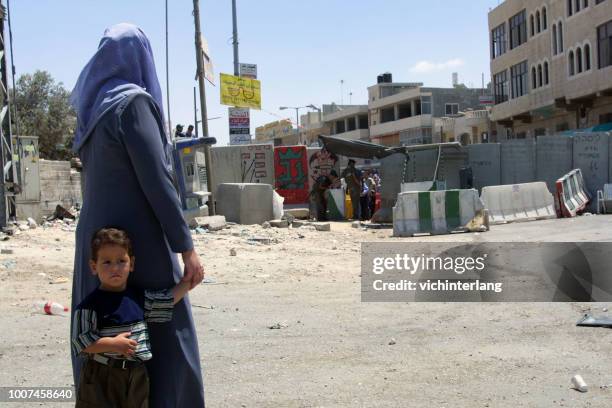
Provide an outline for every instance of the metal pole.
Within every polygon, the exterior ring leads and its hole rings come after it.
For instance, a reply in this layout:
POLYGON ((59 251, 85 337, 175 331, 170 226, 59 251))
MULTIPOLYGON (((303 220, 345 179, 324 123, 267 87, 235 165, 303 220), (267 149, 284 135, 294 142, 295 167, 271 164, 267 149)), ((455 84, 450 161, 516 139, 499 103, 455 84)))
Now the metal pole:
POLYGON ((236 4, 236 0, 232 0, 232 8, 233 30, 233 45, 234 67, 234 75, 239 77, 239 67, 238 42, 237 19, 236 4))
MULTIPOLYGON (((199 89, 202 123, 203 137, 209 137, 206 99, 205 94, 204 73, 203 66, 204 68, 201 34, 200 21, 199 0, 193 0, 194 7, 195 33, 196 61, 197 63, 197 73, 199 89)), ((205 161, 207 180, 207 188, 210 193, 209 200, 209 215, 215 215, 215 204, 213 192, 213 186, 214 186, 211 160, 210 145, 204 145, 205 161)))
POLYGON ((300 138, 299 123, 299 108, 295 108, 296 110, 296 128, 298 144, 302 143, 301 142, 300 138))
POLYGON ((197 109, 197 104, 196 91, 196 87, 193 88, 194 106, 194 123, 196 139, 198 136, 198 128, 197 109))
POLYGON ((165 0, 165 28, 166 30, 165 34, 166 56, 166 81, 167 105, 168 127, 168 135, 173 141, 174 136, 172 130, 171 118, 170 105, 170 96, 169 73, 169 54, 168 31, 168 0, 165 0))

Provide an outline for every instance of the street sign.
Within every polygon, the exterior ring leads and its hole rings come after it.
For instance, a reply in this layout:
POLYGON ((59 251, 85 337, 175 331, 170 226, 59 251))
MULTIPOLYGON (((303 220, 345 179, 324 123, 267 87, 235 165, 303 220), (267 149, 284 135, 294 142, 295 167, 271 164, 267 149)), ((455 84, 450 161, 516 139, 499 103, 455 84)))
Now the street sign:
POLYGON ((201 39, 202 49, 204 65, 204 70, 205 78, 215 87, 214 78, 214 71, 213 64, 211 59, 207 41, 205 37, 202 34, 201 39))
POLYGON ((244 144, 248 144, 251 142, 250 127, 250 118, 249 109, 245 108, 235 108, 231 107, 228 108, 230 143, 230 145, 244 144))
POLYGON ((493 96, 489 95, 483 95, 479 96, 479 101, 480 105, 489 106, 495 105, 494 104, 494 100, 493 96))
POLYGON ((240 77, 253 79, 257 79, 257 64, 240 63, 239 67, 240 77))

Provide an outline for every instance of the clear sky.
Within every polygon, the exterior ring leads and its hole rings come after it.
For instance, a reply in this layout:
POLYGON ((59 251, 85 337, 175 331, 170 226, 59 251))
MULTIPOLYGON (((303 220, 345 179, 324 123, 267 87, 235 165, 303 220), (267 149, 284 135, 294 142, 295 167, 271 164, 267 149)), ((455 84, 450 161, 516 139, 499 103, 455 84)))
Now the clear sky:
MULTIPOLYGON (((427 86, 451 86, 451 72, 458 72, 460 81, 469 86, 480 87, 484 72, 486 84, 490 81, 487 14, 500 0, 433 0, 422 2, 411 0, 312 0, 305 2, 290 0, 237 0, 240 62, 258 64, 258 77, 262 85, 262 110, 251 113, 251 133, 255 134, 255 127, 282 118, 295 118, 295 110, 278 111, 279 106, 298 106, 340 103, 367 104, 367 86, 375 85, 377 74, 389 71, 396 82, 422 82, 427 86)), ((46 69, 69 89, 73 87, 82 68, 93 54, 106 27, 121 22, 136 23, 146 32, 153 46, 158 74, 166 103, 165 38, 165 0, 11 0, 14 56, 17 75, 46 69)), ((196 68, 192 0, 169 0, 170 91, 172 123, 193 124, 193 91, 196 68)), ((208 41, 217 81, 219 73, 233 73, 231 0, 200 0, 202 30, 208 41)), ((209 121, 210 135, 216 137, 220 146, 229 143, 227 107, 220 104, 219 88, 206 83, 208 116, 222 118, 209 121)))

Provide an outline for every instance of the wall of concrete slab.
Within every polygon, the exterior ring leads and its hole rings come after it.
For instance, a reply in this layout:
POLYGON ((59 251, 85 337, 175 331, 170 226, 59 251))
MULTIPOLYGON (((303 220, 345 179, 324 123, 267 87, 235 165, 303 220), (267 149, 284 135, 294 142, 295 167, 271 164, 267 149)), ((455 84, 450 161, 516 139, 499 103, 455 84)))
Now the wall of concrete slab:
POLYGON ((254 144, 252 145, 246 145, 215 147, 211 148, 211 158, 215 184, 214 191, 215 196, 217 186, 222 183, 260 183, 274 185, 274 159, 273 146, 270 144, 254 144))
POLYGON ((45 217, 52 214, 55 210, 56 206, 60 205, 68 209, 77 203, 82 205, 81 184, 81 174, 70 167, 70 162, 66 161, 59 161, 39 160, 41 202, 40 200, 41 216, 45 217))

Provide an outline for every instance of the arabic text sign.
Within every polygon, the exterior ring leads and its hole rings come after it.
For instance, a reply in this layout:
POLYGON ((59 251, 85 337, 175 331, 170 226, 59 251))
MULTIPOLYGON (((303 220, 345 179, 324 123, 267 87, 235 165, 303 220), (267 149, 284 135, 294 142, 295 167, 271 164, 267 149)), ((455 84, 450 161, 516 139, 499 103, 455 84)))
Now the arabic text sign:
POLYGON ((238 77, 222 73, 220 74, 221 90, 221 104, 238 107, 261 109, 261 98, 260 81, 253 79, 238 77))

